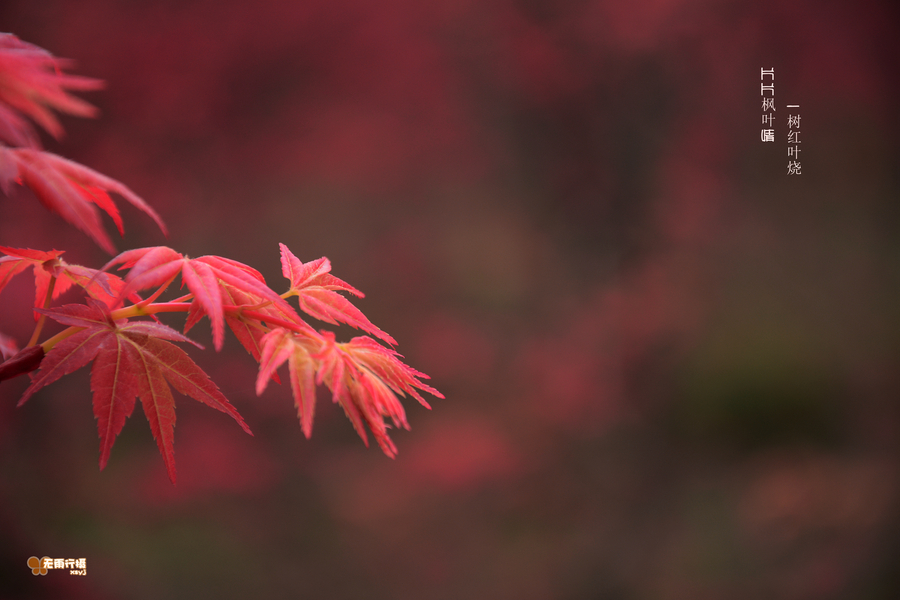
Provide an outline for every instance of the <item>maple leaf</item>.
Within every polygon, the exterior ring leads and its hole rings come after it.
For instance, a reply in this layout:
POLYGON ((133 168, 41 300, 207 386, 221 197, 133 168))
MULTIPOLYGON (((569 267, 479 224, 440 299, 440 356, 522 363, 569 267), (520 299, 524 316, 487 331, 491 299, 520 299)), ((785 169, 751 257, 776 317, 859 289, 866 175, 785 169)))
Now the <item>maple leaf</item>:
POLYGON ((404 364, 398 358, 399 354, 364 336, 355 337, 348 343, 337 344, 333 333, 325 332, 315 336, 299 335, 282 328, 275 328, 262 339, 263 352, 256 387, 258 396, 264 391, 270 377, 281 364, 288 360, 293 395, 303 430, 308 439, 311 435, 315 398, 315 383, 324 384, 332 391, 333 401, 341 405, 361 439, 368 446, 365 425, 371 430, 383 452, 393 459, 397 453, 397 448, 388 435, 384 417, 390 417, 394 425, 409 429, 404 409, 397 396, 409 394, 427 408, 431 408, 416 389, 424 391, 443 399, 442 393, 418 380, 428 376, 404 364))
POLYGON ((100 440, 100 469, 105 467, 114 442, 134 408, 136 397, 140 398, 141 404, 165 463, 170 480, 176 482, 174 451, 175 406, 170 385, 179 392, 231 416, 249 434, 253 435, 243 419, 209 378, 182 349, 168 342, 173 341, 197 344, 182 334, 162 324, 143 321, 112 320, 108 309, 103 303, 89 299, 87 305, 66 305, 56 309, 39 310, 44 314, 65 325, 84 328, 59 342, 48 352, 18 404, 22 405, 38 390, 93 361, 91 380, 94 413, 97 420, 100 440))
MULTIPOLYGON (((92 297, 103 302, 108 306, 112 305, 125 285, 124 281, 114 274, 104 273, 97 270, 67 263, 60 256, 65 252, 54 250, 48 252, 30 249, 20 249, 0 246, 0 251, 8 256, 0 257, 0 292, 12 277, 30 267, 34 268, 36 293, 35 298, 35 308, 43 308, 52 276, 56 278, 52 298, 56 298, 74 285, 81 287, 92 297)), ((141 299, 135 295, 131 298, 137 302, 141 299)), ((35 320, 39 316, 35 312, 35 320)))
MULTIPOLYGON (((289 316, 291 320, 299 322, 299 318, 289 304, 266 285, 263 276, 253 268, 233 260, 215 256, 203 256, 193 260, 167 247, 160 246, 125 251, 113 259, 103 267, 103 271, 115 264, 122 264, 119 269, 130 268, 125 278, 126 285, 119 296, 133 291, 165 285, 180 273, 183 282, 194 297, 187 323, 188 329, 204 314, 210 318, 215 349, 220 350, 223 344, 225 319, 223 295, 230 300, 235 300, 235 290, 255 304, 266 302, 277 308, 279 314, 289 316)), ((243 335, 242 343, 250 350, 252 340, 243 335)))
MULTIPOLYGON (((283 328, 277 326, 261 338, 262 355, 260 359, 260 369, 256 384, 256 392, 258 396, 263 393, 271 377, 275 376, 275 371, 280 365, 289 360, 289 375, 294 399, 302 429, 307 439, 311 437, 315 405, 315 378, 316 364, 312 357, 309 345, 310 338, 298 336, 283 328)), ((321 344, 312 338, 314 344, 313 349, 321 344)))
MULTIPOLYGON (((251 320, 245 319, 242 315, 227 313, 224 320, 242 345, 258 363, 261 357, 261 340, 265 332, 253 325, 251 320)), ((259 303, 235 287, 227 285, 221 285, 220 290, 223 302, 227 302, 234 306, 253 306, 259 303)), ((185 325, 185 333, 193 324, 190 312, 185 325)), ((201 309, 194 311, 194 304, 192 304, 192 313, 196 315, 195 320, 201 318, 202 314, 201 309)))
POLYGON ((358 297, 364 297, 364 294, 352 286, 330 274, 331 266, 330 261, 325 257, 303 264, 288 248, 285 244, 279 244, 281 251, 281 258, 283 274, 291 283, 289 295, 297 296, 301 310, 317 319, 334 324, 341 322, 371 334, 395 346, 397 342, 388 334, 373 324, 354 306, 343 296, 334 290, 346 291, 358 297))
POLYGON ((418 380, 429 379, 429 376, 410 367, 399 360, 403 356, 394 350, 381 345, 370 338, 363 336, 356 336, 348 343, 340 345, 360 369, 369 372, 383 381, 392 389, 398 393, 410 395, 426 408, 432 408, 418 392, 416 388, 439 398, 445 398, 440 392, 432 387, 418 380))
POLYGON ((26 120, 13 110, 6 106, 0 103, 0 139, 14 146, 27 146, 39 148, 40 144, 35 131, 26 120))
POLYGON ((0 34, 0 107, 0 138, 16 145, 38 147, 37 137, 30 125, 14 111, 18 111, 31 118, 58 140, 63 134, 63 129, 51 110, 56 110, 78 116, 89 117, 96 115, 97 109, 83 100, 68 94, 66 90, 95 90, 103 87, 103 82, 97 79, 61 73, 63 68, 70 65, 71 61, 57 58, 42 48, 22 41, 12 34, 0 34))
MULTIPOLYGON (((255 319, 244 315, 243 311, 229 311, 225 313, 225 321, 241 344, 258 363, 262 357, 262 340, 267 332, 264 328, 260 326, 261 322, 274 322, 287 321, 293 323, 297 328, 315 336, 315 332, 291 309, 287 311, 281 306, 277 306, 268 302, 257 294, 251 294, 224 283, 220 282, 220 289, 223 301, 234 307, 253 307, 255 315, 255 319)), ((202 312, 193 302, 185 326, 185 334, 193 324, 202 317, 202 312)), ((281 383, 277 373, 273 372, 271 376, 276 383, 281 383)))
POLYGON ((163 220, 144 200, 123 184, 85 166, 51 153, 27 148, 11 148, 0 146, 0 185, 9 196, 11 192, 10 182, 15 178, 31 189, 40 202, 49 210, 58 214, 65 220, 89 236, 103 249, 112 255, 116 250, 102 226, 97 207, 103 209, 114 221, 120 233, 124 234, 123 224, 117 208, 107 193, 116 193, 152 218, 167 237, 168 233, 163 220))

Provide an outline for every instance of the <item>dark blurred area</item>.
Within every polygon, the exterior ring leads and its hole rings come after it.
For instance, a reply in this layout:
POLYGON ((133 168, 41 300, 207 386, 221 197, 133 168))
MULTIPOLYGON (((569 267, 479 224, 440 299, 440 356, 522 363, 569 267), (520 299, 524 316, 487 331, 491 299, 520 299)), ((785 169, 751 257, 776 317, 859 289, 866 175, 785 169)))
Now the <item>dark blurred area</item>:
MULTIPOLYGON (((190 333, 209 349, 191 352, 254 429, 250 439, 225 416, 180 396, 175 442, 180 484, 172 486, 142 413, 134 411, 101 474, 87 371, 69 376, 15 409, 26 378, 0 384, 0 598, 605 599, 900 599, 900 210, 898 206, 898 9, 891 3, 666 0, 492 1, 45 1, 10 0, 0 5, 0 29, 76 62, 70 72, 106 80, 107 89, 81 95, 102 110, 99 120, 63 118, 68 137, 45 147, 125 182, 158 210, 171 229, 168 241, 140 212, 123 206, 126 234, 118 249, 164 244, 191 256, 218 254, 252 265, 280 290, 279 241, 305 261, 328 255, 338 276, 367 293, 357 306, 399 342, 398 350, 446 396, 431 412, 406 401, 412 431, 395 431, 396 461, 365 447, 322 389, 312 439, 303 438, 287 384, 254 395, 256 364, 231 335, 220 355, 212 351, 207 320, 190 333), (25 561, 30 555, 87 559, 87 576, 31 576, 25 561), (760 141, 760 68, 774 68, 776 142, 760 141), (800 104, 802 175, 786 175, 787 104, 800 104)), ((65 251, 68 261, 98 268, 109 258, 23 191, 0 200, 0 244, 65 251)), ((0 294, 0 328, 24 344, 31 332, 32 281, 22 275, 0 294)))

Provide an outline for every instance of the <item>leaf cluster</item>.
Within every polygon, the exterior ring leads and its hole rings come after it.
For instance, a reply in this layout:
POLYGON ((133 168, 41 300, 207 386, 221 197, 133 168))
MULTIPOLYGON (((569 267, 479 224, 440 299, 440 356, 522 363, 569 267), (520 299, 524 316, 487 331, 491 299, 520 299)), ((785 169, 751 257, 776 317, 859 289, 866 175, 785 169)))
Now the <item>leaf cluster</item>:
MULTIPOLYGON (((400 354, 369 336, 395 347, 396 341, 366 318, 341 292, 363 297, 359 290, 331 274, 331 265, 327 257, 304 263, 280 243, 282 272, 290 284, 284 293, 275 292, 255 268, 221 256, 190 258, 164 245, 122 251, 99 270, 65 262, 62 251, 0 247, 0 292, 14 276, 32 268, 35 282, 35 330, 29 343, 20 352, 15 340, 0 333, 0 380, 28 373, 32 380, 19 402, 19 407, 44 387, 90 364, 93 411, 98 423, 101 470, 106 466, 114 442, 139 399, 173 484, 176 480, 174 453, 175 404, 172 389, 231 416, 249 434, 249 426, 202 369, 175 342, 203 347, 184 335, 204 317, 209 319, 216 351, 223 347, 226 325, 260 366, 256 384, 257 395, 262 394, 270 380, 279 381, 276 370, 286 362, 293 396, 304 435, 311 436, 317 384, 326 386, 367 446, 369 429, 384 453, 393 458, 398 450, 388 434, 389 426, 410 428, 398 396, 410 396, 429 409, 420 391, 442 398, 437 390, 421 381, 428 377, 403 363, 400 354), (333 324, 346 324, 367 333, 340 344, 331 332, 315 330, 300 314, 333 324), (157 314, 186 312, 183 333, 161 323, 157 314), (59 296, 73 287, 83 291, 84 303, 52 306, 59 296), (170 302, 157 300, 178 277, 188 293, 170 302), (40 342, 40 336, 47 318, 66 326, 61 332, 40 342), (296 298, 297 309, 287 300, 296 298)), ((88 235, 99 246, 113 255, 113 245, 102 226, 98 208, 108 214, 123 234, 122 220, 109 194, 116 193, 150 216, 165 234, 167 229, 159 215, 130 188, 89 168, 42 150, 30 119, 57 138, 63 132, 51 109, 79 116, 94 116, 94 108, 67 92, 100 88, 98 80, 61 73, 67 63, 9 34, 0 34, 0 186, 9 197, 16 183, 28 187, 42 204, 88 235)))

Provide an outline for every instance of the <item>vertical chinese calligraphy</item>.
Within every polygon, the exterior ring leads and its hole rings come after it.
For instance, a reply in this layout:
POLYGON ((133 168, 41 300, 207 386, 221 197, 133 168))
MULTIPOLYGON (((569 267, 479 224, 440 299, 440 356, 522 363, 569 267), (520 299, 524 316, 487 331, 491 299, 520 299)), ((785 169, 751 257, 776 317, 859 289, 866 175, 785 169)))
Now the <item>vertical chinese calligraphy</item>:
POLYGON ((760 68, 760 76, 761 82, 760 86, 762 101, 762 108, 763 112, 762 119, 762 126, 768 126, 761 129, 760 137, 762 142, 775 142, 773 123, 774 125, 774 113, 775 109, 774 102, 774 67, 769 69, 760 68), (766 83, 766 77, 770 77, 768 85, 766 83), (766 95, 767 91, 769 95, 766 95))
MULTIPOLYGON (((800 139, 800 115, 798 109, 798 114, 788 114, 787 122, 788 126, 788 147, 787 152, 788 154, 787 175, 801 175, 801 163, 799 160, 800 147, 799 149, 800 139)), ((788 108, 799 109, 799 105, 787 105, 788 108)))
MULTIPOLYGON (((775 142, 775 131, 774 126, 776 109, 774 99, 774 67, 768 69, 760 67, 760 91, 762 102, 762 127, 760 131, 760 138, 762 142, 775 142)), ((800 147, 800 122, 799 105, 794 105, 785 105, 789 109, 798 109, 795 114, 789 113, 787 119, 788 133, 787 138, 788 144, 787 153, 788 157, 787 170, 787 175, 801 175, 801 163, 799 159, 800 147)))

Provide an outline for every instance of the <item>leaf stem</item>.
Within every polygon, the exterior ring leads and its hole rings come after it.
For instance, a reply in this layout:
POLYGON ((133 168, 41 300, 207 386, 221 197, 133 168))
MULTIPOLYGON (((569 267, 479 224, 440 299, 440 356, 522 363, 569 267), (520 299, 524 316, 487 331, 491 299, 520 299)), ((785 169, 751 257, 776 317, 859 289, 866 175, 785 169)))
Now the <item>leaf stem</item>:
POLYGON ((182 302, 167 302, 145 305, 141 303, 115 310, 110 313, 111 319, 116 320, 123 319, 132 317, 152 315, 161 312, 187 312, 190 308, 190 303, 182 302))
POLYGON ((177 276, 177 273, 167 281, 152 295, 146 299, 140 302, 135 306, 145 307, 149 305, 164 292, 177 276))
POLYGON ((261 313, 251 310, 245 310, 241 307, 226 306, 222 307, 227 311, 234 311, 258 321, 263 321, 269 324, 276 325, 295 332, 308 335, 311 329, 307 324, 305 329, 300 325, 296 323, 261 313))
POLYGON ((86 328, 85 327, 71 326, 65 330, 46 340, 41 345, 45 353, 49 352, 55 345, 74 334, 86 328))
MULTIPOLYGON (((167 303, 160 303, 143 306, 137 304, 127 307, 115 310, 110 313, 110 319, 117 320, 140 316, 146 316, 161 312, 187 312, 190 307, 190 303, 169 302, 167 303)), ((59 342, 84 329, 86 327, 71 326, 40 344, 45 353, 52 349, 59 342)), ((36 334, 29 343, 29 346, 36 344, 36 334)), ((50 293, 52 293, 53 281, 51 279, 50 293)), ((39 325, 43 322, 45 315, 42 315, 39 325)), ((41 332, 38 328, 37 333, 41 332)))
POLYGON ((241 305, 237 307, 245 310, 249 310, 253 311, 262 309, 274 303, 270 300, 266 300, 255 305, 241 305))

